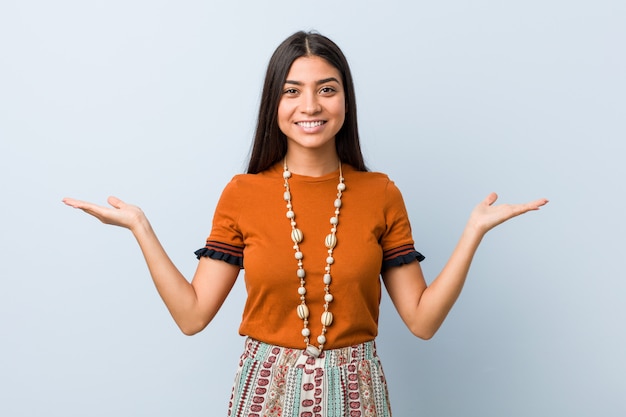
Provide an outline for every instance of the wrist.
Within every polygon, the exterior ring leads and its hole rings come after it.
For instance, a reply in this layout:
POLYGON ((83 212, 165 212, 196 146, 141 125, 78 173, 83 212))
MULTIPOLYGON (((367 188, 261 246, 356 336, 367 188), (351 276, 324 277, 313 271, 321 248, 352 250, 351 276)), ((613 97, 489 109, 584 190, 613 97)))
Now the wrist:
POLYGON ((141 236, 152 232, 151 225, 144 213, 140 211, 137 215, 135 219, 132 223, 129 228, 134 235, 138 238, 141 236))
POLYGON ((463 237, 478 244, 489 230, 485 228, 475 224, 469 221, 463 232, 463 237))

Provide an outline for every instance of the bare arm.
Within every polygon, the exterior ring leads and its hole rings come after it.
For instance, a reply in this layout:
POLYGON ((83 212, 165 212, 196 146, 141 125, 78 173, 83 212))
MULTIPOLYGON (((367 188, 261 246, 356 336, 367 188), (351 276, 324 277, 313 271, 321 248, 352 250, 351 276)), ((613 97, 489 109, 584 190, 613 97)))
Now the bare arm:
POLYGON ((138 242, 156 287, 172 316, 183 333, 190 335, 201 331, 215 316, 232 288, 239 273, 239 267, 225 262, 205 258, 201 258, 191 283, 183 276, 170 259, 159 241, 148 220, 140 208, 126 203, 114 197, 109 197, 108 202, 113 208, 104 207, 82 201, 67 198, 62 201, 72 207, 80 209, 97 218, 104 223, 127 228, 132 232, 138 242))
POLYGON ((493 206, 498 196, 493 192, 474 209, 462 234, 446 265, 432 283, 427 286, 418 262, 391 268, 383 274, 383 279, 388 292, 401 317, 413 334, 424 339, 429 339, 436 333, 457 299, 462 289, 475 253, 482 239, 487 232, 498 225, 514 217, 532 210, 537 210, 548 202, 545 198, 524 204, 505 204, 493 206))

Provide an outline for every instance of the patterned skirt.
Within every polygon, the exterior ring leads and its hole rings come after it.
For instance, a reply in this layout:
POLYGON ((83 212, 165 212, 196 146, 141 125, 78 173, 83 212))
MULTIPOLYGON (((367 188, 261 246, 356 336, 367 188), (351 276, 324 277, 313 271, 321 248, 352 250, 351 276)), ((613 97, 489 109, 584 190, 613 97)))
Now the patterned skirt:
POLYGON ((380 361, 377 355, 374 341, 350 347, 323 351, 318 358, 311 357, 303 350, 287 348, 271 345, 248 338, 239 365, 229 406, 228 416, 235 417, 391 417, 391 412, 387 387, 380 361))

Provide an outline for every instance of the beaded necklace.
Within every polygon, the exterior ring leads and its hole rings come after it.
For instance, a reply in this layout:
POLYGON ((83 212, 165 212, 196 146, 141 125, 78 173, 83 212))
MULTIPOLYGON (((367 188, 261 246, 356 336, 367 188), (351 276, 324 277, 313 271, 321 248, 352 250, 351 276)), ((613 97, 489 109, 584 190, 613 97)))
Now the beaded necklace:
POLYGON ((297 315, 303 322, 303 328, 301 332, 306 346, 306 352, 313 357, 318 357, 321 353, 326 342, 326 334, 333 321, 333 314, 329 310, 329 305, 334 300, 329 288, 332 280, 331 273, 331 265, 336 261, 333 257, 333 251, 338 242, 336 235, 341 204, 342 193, 346 188, 340 162, 339 167, 339 182, 337 186, 337 195, 334 201, 334 215, 330 219, 330 233, 326 237, 324 243, 328 253, 323 277, 324 291, 324 310, 321 316, 322 330, 317 339, 318 347, 310 344, 311 332, 309 328, 309 309, 306 303, 306 294, 305 281, 306 273, 303 266, 303 254, 300 250, 299 244, 303 241, 304 236, 301 230, 297 228, 288 179, 292 177, 285 158, 283 176, 285 189, 284 194, 287 210, 286 216, 290 222, 291 228, 291 238, 294 243, 293 247, 298 268, 296 274, 300 283, 298 290, 300 302, 297 308, 297 315))

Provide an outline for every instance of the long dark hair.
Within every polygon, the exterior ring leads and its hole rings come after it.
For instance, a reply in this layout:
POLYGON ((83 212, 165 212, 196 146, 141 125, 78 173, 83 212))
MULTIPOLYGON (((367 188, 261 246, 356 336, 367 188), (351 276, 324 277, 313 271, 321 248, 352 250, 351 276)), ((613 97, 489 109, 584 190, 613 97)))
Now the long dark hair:
POLYGON ((277 114, 279 102, 281 98, 283 86, 291 66, 296 59, 305 56, 317 56, 323 58, 340 72, 344 88, 346 105, 346 112, 344 124, 336 135, 335 142, 338 155, 341 161, 351 165, 359 171, 367 171, 361 150, 358 131, 355 92, 352 78, 347 60, 338 46, 328 38, 318 33, 300 31, 290 36, 277 47, 269 62, 265 78, 261 99, 256 130, 247 172, 254 174, 266 170, 285 157, 287 150, 287 139, 278 126, 277 114))

